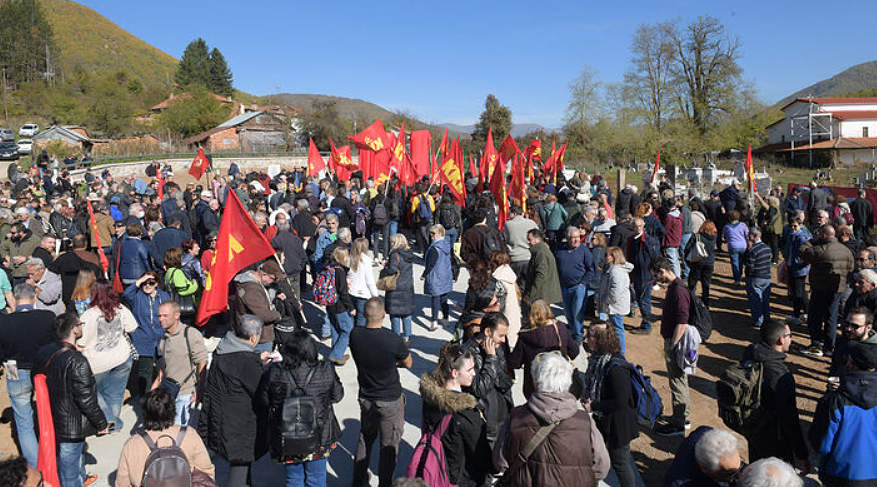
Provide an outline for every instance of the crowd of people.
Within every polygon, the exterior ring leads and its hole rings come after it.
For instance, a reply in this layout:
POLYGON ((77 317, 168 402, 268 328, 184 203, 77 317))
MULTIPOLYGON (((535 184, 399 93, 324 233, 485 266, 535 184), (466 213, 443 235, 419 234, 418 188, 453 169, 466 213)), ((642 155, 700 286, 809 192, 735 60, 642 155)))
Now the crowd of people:
MULTIPOLYGON (((307 177, 300 168, 271 177, 259 171, 244 173, 233 163, 226 177, 211 171, 206 185, 175 183, 172 173, 145 179, 134 174, 118 181, 108 170, 75 182, 43 165, 26 174, 14 171, 0 195, 0 351, 21 456, 0 462, 0 484, 86 486, 97 480, 86 471, 83 452, 88 436, 126 433, 120 414, 127 394, 138 420, 119 457, 97 459, 118 464, 115 486, 136 486, 178 481, 210 486, 222 461, 228 486, 249 485, 252 463, 267 453, 284 468, 286 486, 327 485, 327 462, 343 433, 332 406, 354 392, 361 411, 351 484, 369 486, 372 446, 379 440, 378 485, 596 485, 612 470, 621 487, 637 486, 639 473, 630 448, 645 421, 656 435, 684 438, 666 476, 665 486, 798 486, 813 472, 827 485, 869 485, 877 481, 873 463, 877 413, 877 340, 873 326, 877 303, 877 249, 872 238, 873 210, 863 191, 852 203, 812 184, 804 198, 798 188, 748 196, 737 181, 707 195, 675 192, 666 179, 642 191, 631 184, 614 193, 600 174, 539 175, 528 185, 524 201, 503 202, 470 179, 465 206, 425 178, 409 188, 392 181, 307 177), (751 325, 760 338, 728 363, 758 364, 757 425, 741 432, 748 442, 748 466, 736 435, 714 424, 691 431, 690 380, 704 339, 701 304, 708 309, 716 259, 723 246, 730 260, 732 288, 747 293, 751 325), (233 191, 276 254, 239 272, 229 284, 229 310, 195 327, 196 311, 213 266, 222 209, 233 191), (785 364, 794 328, 806 326, 811 342, 799 352, 811 357, 832 357, 829 370, 809 369, 826 377, 826 389, 806 436, 799 415, 794 372, 785 364), (653 390, 635 364, 641 359, 625 340, 627 333, 649 335, 658 322, 671 398, 666 417, 650 418, 641 401, 653 390), (412 335, 433 333, 442 327, 454 336, 440 348, 434 370, 420 377, 421 412, 408 411, 398 369, 412 367, 412 335), (411 458, 398 458, 405 418, 419 418, 422 437, 411 458), (788 287, 793 316, 781 322, 773 308, 775 276, 788 287), (356 368, 357 390, 345 390, 336 372, 352 358, 356 368), (429 298, 425 329, 414 329, 417 293, 429 298), (181 456, 185 469, 158 465, 159 449, 181 456), (521 379, 526 403, 516 405, 511 391, 521 379), (660 316, 652 308, 652 293, 664 289, 660 316), (466 293, 459 302, 450 299, 456 281, 466 293), (407 463, 406 478, 394 478, 398 462, 407 463), (583 371, 572 364, 583 353, 588 359, 583 371)), ((148 175, 165 169, 150 164, 148 175)))

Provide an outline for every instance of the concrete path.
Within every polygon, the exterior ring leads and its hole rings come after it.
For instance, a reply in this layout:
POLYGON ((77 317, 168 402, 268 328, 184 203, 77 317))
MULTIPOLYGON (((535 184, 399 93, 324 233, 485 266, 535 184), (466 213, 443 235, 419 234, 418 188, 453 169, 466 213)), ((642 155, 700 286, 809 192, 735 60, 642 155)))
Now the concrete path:
MULTIPOLYGON (((406 399, 405 428, 399 450, 399 459, 396 472, 397 476, 404 475, 409 459, 420 436, 420 423, 422 404, 418 391, 419 377, 435 367, 439 347, 451 338, 451 332, 440 329, 431 333, 426 327, 430 310, 429 298, 421 294, 423 285, 419 278, 424 268, 416 263, 414 269, 417 310, 413 320, 410 346, 414 364, 410 370, 400 369, 400 376, 406 399)), ((358 386, 355 363, 351 360, 336 369, 344 387, 345 394, 343 400, 335 406, 335 413, 342 428, 342 434, 338 447, 329 458, 327 484, 332 487, 349 486, 352 473, 353 459, 359 434, 359 409, 357 399, 358 386)), ((88 441, 87 472, 99 474, 98 486, 114 485, 116 468, 121 450, 136 419, 132 407, 126 404, 121 412, 126 431, 99 438, 92 437, 88 441)), ((266 455, 254 464, 252 468, 254 487, 281 486, 284 480, 283 469, 266 455)), ((469 276, 464 268, 461 273, 450 297, 451 301, 462 304, 469 276)), ((322 312, 310 303, 305 302, 305 310, 309 326, 318 330, 322 320, 322 312)), ((513 396, 516 406, 525 402, 522 391, 522 372, 518 371, 517 381, 513 389, 513 396)), ((372 457, 372 485, 377 485, 376 471, 379 453, 376 444, 372 457)), ((226 467, 217 461, 217 475, 220 485, 224 487, 226 467)), ((455 323, 461 309, 451 304, 451 322, 455 323)), ((582 352, 575 362, 581 370, 585 370, 586 360, 582 352)), ((328 342, 321 344, 321 353, 328 354, 328 342)), ((609 485, 618 485, 610 471, 609 485)), ((562 316, 562 310, 558 308, 555 313, 562 316)), ((388 317, 384 325, 389 327, 388 317)))

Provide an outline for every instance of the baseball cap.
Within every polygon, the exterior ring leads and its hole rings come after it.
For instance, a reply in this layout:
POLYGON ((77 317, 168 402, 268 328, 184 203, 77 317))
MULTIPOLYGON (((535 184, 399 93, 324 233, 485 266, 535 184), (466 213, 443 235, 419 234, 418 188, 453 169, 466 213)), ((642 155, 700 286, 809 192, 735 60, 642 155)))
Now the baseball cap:
POLYGON ((285 275, 279 264, 275 260, 271 259, 273 260, 268 260, 261 266, 261 270, 266 273, 273 275, 278 279, 285 277, 285 275))
POLYGON ((202 190, 200 194, 201 197, 212 197, 213 195, 213 193, 209 190, 202 190))

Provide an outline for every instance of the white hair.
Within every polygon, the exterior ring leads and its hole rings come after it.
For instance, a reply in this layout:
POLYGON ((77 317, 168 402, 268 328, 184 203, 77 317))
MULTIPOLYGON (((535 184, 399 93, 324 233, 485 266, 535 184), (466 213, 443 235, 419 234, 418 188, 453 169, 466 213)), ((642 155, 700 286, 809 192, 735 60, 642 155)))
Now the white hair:
POLYGON ((26 262, 26 267, 29 268, 45 269, 46 267, 44 262, 42 259, 35 257, 30 257, 26 262))
POLYGON ((531 368, 531 375, 537 391, 547 393, 556 393, 568 391, 570 389, 572 382, 573 365, 559 353, 549 353, 540 353, 533 361, 531 368))
POLYGON ((263 321, 258 316, 250 314, 244 314, 239 318, 238 332, 238 336, 245 339, 248 339, 261 333, 263 325, 263 321))
POLYGON ((858 272, 858 275, 866 280, 871 283, 877 285, 877 273, 871 269, 863 269, 858 272))
POLYGON ((337 233, 338 239, 343 241, 349 239, 347 238, 352 238, 352 236, 351 231, 349 227, 343 227, 339 229, 337 233))
POLYGON ((731 454, 739 454, 739 442, 736 437, 728 431, 720 429, 711 429, 702 436, 695 446, 695 457, 698 464, 706 473, 716 473, 720 468, 720 463, 721 459, 731 454))
POLYGON ((793 467, 787 463, 775 457, 771 457, 756 461, 744 469, 740 478, 736 485, 739 487, 803 487, 803 481, 796 473, 793 467))

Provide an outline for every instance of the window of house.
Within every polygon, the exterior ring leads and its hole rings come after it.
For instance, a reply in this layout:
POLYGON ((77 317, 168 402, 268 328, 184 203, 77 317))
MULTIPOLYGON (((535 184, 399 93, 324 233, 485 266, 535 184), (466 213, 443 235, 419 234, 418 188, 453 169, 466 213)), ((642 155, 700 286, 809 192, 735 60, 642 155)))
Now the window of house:
POLYGON ((869 127, 865 126, 862 130, 862 137, 866 138, 869 137, 869 127))

